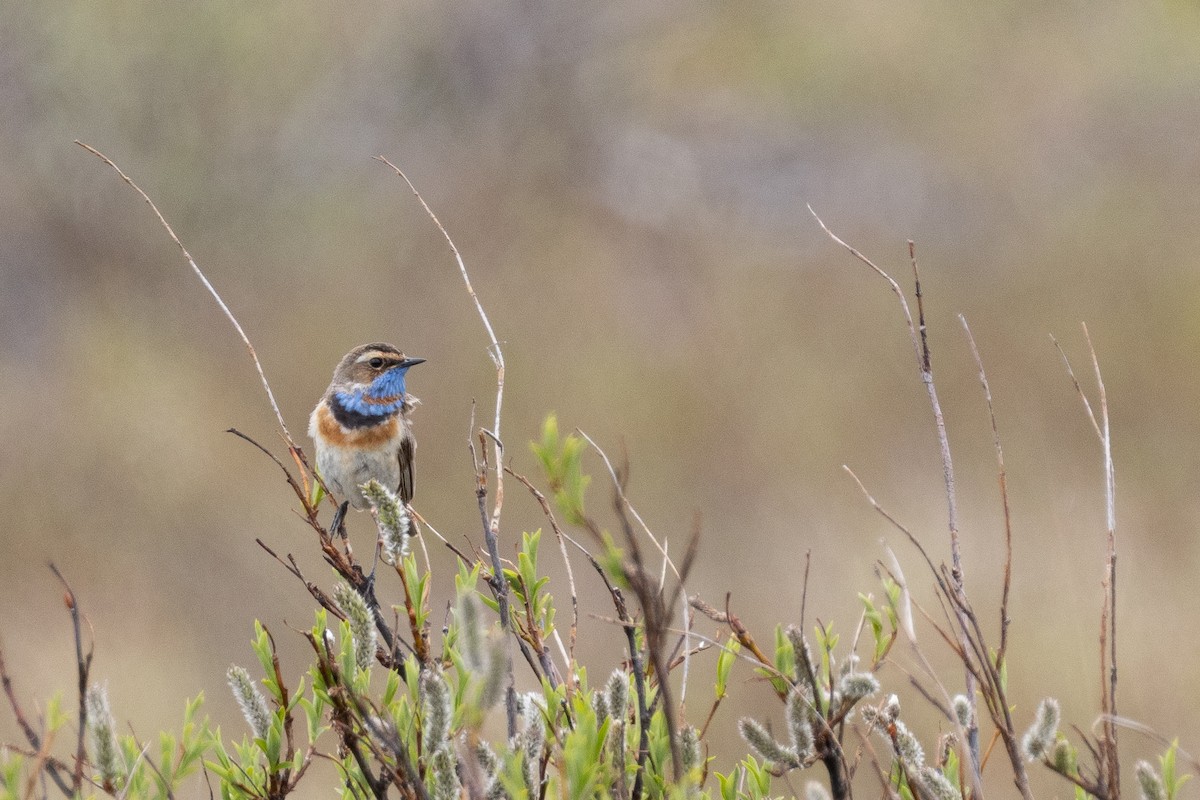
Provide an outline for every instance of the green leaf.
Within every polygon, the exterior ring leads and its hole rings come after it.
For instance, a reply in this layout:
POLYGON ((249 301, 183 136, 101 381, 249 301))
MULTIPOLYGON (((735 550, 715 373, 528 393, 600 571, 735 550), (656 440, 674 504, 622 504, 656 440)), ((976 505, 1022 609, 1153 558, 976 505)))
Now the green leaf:
POLYGON ((550 414, 544 422, 541 443, 531 443, 531 448, 540 461, 555 501, 565 519, 574 526, 583 523, 583 496, 590 479, 582 473, 581 462, 586 443, 582 438, 571 434, 564 439, 560 437, 556 417, 550 414))
POLYGON ((777 670, 784 675, 794 675, 796 666, 796 655, 793 645, 785 633, 783 625, 776 625, 774 633, 775 641, 774 665, 777 670))
POLYGON ((717 659, 717 667, 716 698, 720 699, 726 696, 729 676, 734 662, 740 649, 740 645, 735 636, 730 635, 727 645, 719 653, 717 659))
POLYGON ((1175 739, 1159 759, 1161 775, 1169 800, 1175 800, 1178 791, 1186 782, 1192 778, 1191 774, 1177 775, 1176 755, 1178 748, 1178 739, 1175 739))
POLYGON ((743 762, 746 768, 747 779, 746 786, 751 798, 755 800, 762 800, 769 796, 771 779, 771 775, 765 763, 760 764, 754 757, 748 756, 743 762))
POLYGON ((274 678, 275 672, 274 668, 273 655, 270 644, 270 640, 265 628, 260 621, 255 620, 255 635, 252 643, 252 647, 263 669, 263 673, 270 681, 269 688, 273 689, 272 693, 278 699, 278 688, 274 684, 274 678))
POLYGON ((826 625, 815 625, 814 632, 820 653, 821 659, 819 680, 823 685, 829 683, 831 672, 831 656, 839 641, 839 635, 834 632, 833 623, 826 625))
POLYGON ((601 754, 611 720, 606 720, 598 725, 595 713, 585 701, 574 705, 575 717, 574 727, 568 732, 563 741, 563 755, 566 773, 567 795, 571 800, 583 800, 594 797, 603 773, 603 761, 601 754))
POLYGON ((737 800, 737 786, 741 781, 744 770, 742 766, 736 766, 734 770, 727 775, 716 773, 719 785, 721 800, 737 800))
POLYGON ((48 732, 55 732, 62 728, 69 721, 70 717, 64 713, 62 705, 62 697, 61 693, 55 693, 50 699, 47 704, 46 717, 46 724, 48 732))

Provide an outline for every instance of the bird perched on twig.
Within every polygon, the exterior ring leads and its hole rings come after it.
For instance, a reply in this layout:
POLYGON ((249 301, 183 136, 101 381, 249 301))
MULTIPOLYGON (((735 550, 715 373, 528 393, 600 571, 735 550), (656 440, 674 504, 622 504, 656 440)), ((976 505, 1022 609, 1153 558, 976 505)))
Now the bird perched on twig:
MULTIPOLYGON (((355 348, 345 355, 335 369, 331 383, 311 415, 309 433, 315 444, 317 468, 327 487, 357 509, 366 509, 369 504, 359 487, 373 479, 398 494, 402 503, 410 502, 413 495, 413 457, 416 444, 408 416, 418 400, 406 393, 405 378, 409 368, 425 360, 421 358, 410 358, 389 343, 369 343, 355 348)), ((339 522, 346 508, 343 503, 336 518, 339 522)))

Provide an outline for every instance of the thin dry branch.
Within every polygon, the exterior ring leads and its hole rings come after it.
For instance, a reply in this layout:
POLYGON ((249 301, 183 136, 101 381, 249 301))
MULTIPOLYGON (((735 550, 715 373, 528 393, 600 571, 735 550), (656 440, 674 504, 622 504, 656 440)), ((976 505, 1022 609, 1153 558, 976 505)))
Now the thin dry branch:
POLYGON ((1103 442, 1104 436, 1093 412, 1091 405, 1074 372, 1069 359, 1057 338, 1051 334, 1049 338, 1059 353, 1065 368, 1082 403, 1088 418, 1098 439, 1103 442))
MULTIPOLYGON (((903 291, 897 282, 886 272, 859 251, 834 234, 809 205, 809 211, 830 238, 887 281, 901 305, 920 373, 933 413, 942 462, 947 505, 947 511, 951 553, 953 586, 958 593, 966 593, 960 552, 956 484, 951 451, 944 418, 933 377, 914 242, 909 241, 909 256, 916 287, 920 326, 916 327, 903 291)), ((977 775, 979 768, 979 752, 978 729, 973 721, 968 733, 972 766, 977 775)), ((970 669, 964 673, 965 693, 972 710, 972 721, 975 716, 975 684, 970 669)), ((960 636, 966 637, 966 620, 959 619, 960 636)))
POLYGON ((467 289, 490 339, 491 347, 491 356, 498 371, 498 385, 494 424, 491 432, 496 439, 500 439, 500 418, 503 394, 504 362, 503 354, 498 340, 488 317, 472 286, 464 261, 458 249, 443 225, 407 175, 383 155, 375 158, 390 167, 408 186, 446 240, 454 256, 467 289))
MULTIPOLYGON (((917 357, 917 366, 934 414, 934 420, 937 427, 937 440, 942 452, 942 475, 946 485, 946 496, 950 535, 950 557, 954 564, 955 583, 962 589, 962 563, 959 552, 959 524, 958 495, 954 488, 954 463, 950 455, 950 445, 946 430, 946 420, 942 415, 942 406, 937 397, 937 392, 930 363, 928 338, 926 338, 924 308, 920 309, 920 331, 913 323, 904 292, 894 278, 855 248, 843 241, 827 227, 810 204, 809 211, 829 237, 839 244, 888 283, 900 304, 912 343, 913 352, 917 357)), ((916 253, 910 240, 908 250, 912 261, 913 277, 917 280, 918 296, 920 289, 920 279, 918 275, 916 253)), ((973 687, 968 685, 967 689, 969 695, 973 687)))
POLYGON ((965 331, 972 355, 978 368, 980 380, 989 416, 998 468, 998 480, 1003 512, 1005 535, 1005 559, 1000 616, 1000 642, 995 660, 998 667, 1002 666, 1006 657, 1010 619, 1008 613, 1012 574, 1013 547, 1012 542, 1012 523, 1003 450, 997 424, 989 383, 975 339, 964 315, 959 314, 959 319, 965 331))
POLYGON ((191 268, 215 300, 230 322, 246 347, 252 359, 284 437, 291 448, 298 449, 296 444, 292 438, 255 350, 244 330, 225 302, 202 271, 151 198, 110 159, 99 151, 87 144, 76 139, 75 143, 97 157, 117 172, 121 179, 137 192, 149 206, 170 237, 179 248, 191 268))
MULTIPOLYGON (((585 431, 577 428, 578 432, 601 457, 610 476, 620 504, 629 515, 634 519, 662 556, 664 569, 660 579, 660 593, 665 586, 665 570, 668 566, 679 582, 677 589, 680 601, 680 613, 684 629, 683 642, 684 661, 682 678, 680 704, 685 704, 690 673, 691 629, 691 620, 688 608, 687 593, 683 583, 683 577, 686 573, 686 569, 680 570, 669 555, 665 540, 661 543, 647 525, 625 494, 622 481, 607 454, 585 431)), ((694 536, 689 550, 694 553, 694 536)), ((636 542, 631 540, 631 544, 636 548, 636 542)))
POLYGON ((1117 670, 1116 619, 1116 562, 1115 477, 1111 446, 1111 432, 1106 392, 1096 352, 1085 322, 1080 324, 1087 344, 1097 385, 1100 414, 1099 421, 1076 376, 1065 352, 1055 337, 1050 337, 1061 357, 1070 378, 1102 447, 1105 477, 1105 503, 1107 534, 1106 569, 1102 584, 1104 596, 1100 621, 1100 639, 1101 703, 1104 734, 1098 741, 1098 751, 1094 750, 1099 773, 1098 777, 1101 787, 1119 791, 1119 758, 1117 742, 1117 725, 1112 721, 1118 718, 1116 707, 1117 670))
POLYGON ((488 433, 494 443, 497 482, 491 524, 493 534, 498 530, 503 498, 503 485, 501 419, 505 377, 505 363, 502 349, 489 318, 472 285, 464 260, 448 232, 407 175, 384 156, 376 156, 378 160, 390 167, 407 185, 446 240, 452 252, 469 295, 486 330, 490 343, 490 354, 497 371, 497 387, 493 427, 488 433))
MULTIPOLYGON (((936 579, 941 583, 941 578, 937 568, 920 541, 909 529, 895 518, 875 499, 855 473, 848 465, 843 465, 843 469, 854 481, 872 508, 896 529, 903 534, 919 552, 936 579)), ((910 629, 906 631, 911 639, 915 641, 915 632, 910 629)))
MULTIPOLYGON (((814 210, 811 205, 807 205, 808 209, 823 231, 836 243, 841 246, 881 277, 886 280, 900 303, 910 334, 918 367, 924 370, 924 356, 920 338, 913 320, 904 292, 897 282, 890 275, 862 253, 832 232, 814 210)), ((920 335, 925 335, 923 330, 920 335)))
MULTIPOLYGON (((917 603, 917 608, 961 662, 973 686, 979 686, 988 714, 1002 738, 1014 771, 1014 782, 1020 795, 1027 800, 1032 800, 1025 763, 1019 749, 999 662, 991 658, 976 614, 965 594, 955 586, 954 578, 946 566, 937 569, 913 534, 893 517, 873 498, 859 479, 848 467, 844 467, 875 510, 908 538, 923 556, 937 583, 937 596, 948 623, 960 626, 955 637, 946 631, 917 603), (953 610, 952 622, 947 602, 953 610)), ((910 600, 906 584, 894 553, 887 547, 892 559, 891 576, 901 587, 906 602, 901 611, 901 623, 909 637, 912 652, 926 676, 936 684, 943 696, 946 708, 950 706, 950 696, 912 635, 911 611, 905 611, 910 600)), ((982 793, 981 770, 972 770, 969 777, 978 797, 982 793)), ((972 703, 969 728, 963 729, 960 734, 979 730, 976 715, 977 704, 972 703)), ((957 727, 958 721, 954 715, 947 715, 957 727)), ((966 755, 975 756, 977 752, 972 748, 966 755)))
POLYGON ((1094 370, 1101 410, 1102 430, 1102 438, 1106 483, 1106 493, 1105 491, 1107 525, 1110 533, 1115 532, 1116 523, 1115 518, 1115 480, 1111 447, 1111 434, 1106 392, 1096 352, 1089 332, 1086 323, 1080 323, 1088 346, 1094 370))
POLYGON ((578 601, 573 569, 566 547, 566 541, 570 538, 563 532, 556 519, 544 494, 537 489, 527 477, 514 471, 506 465, 505 471, 526 487, 540 506, 556 537, 566 569, 572 609, 572 620, 569 632, 569 645, 565 667, 566 680, 570 688, 574 686, 574 655, 577 638, 579 614, 578 601))
POLYGON ((1111 433, 1106 391, 1095 348, 1085 322, 1081 324, 1093 365, 1101 412, 1102 440, 1105 474, 1105 498, 1107 525, 1107 548, 1104 609, 1101 621, 1102 628, 1101 647, 1108 646, 1107 658, 1102 651, 1101 662, 1103 670, 1107 659, 1107 679, 1103 712, 1110 721, 1106 724, 1104 746, 1108 785, 1119 792, 1119 764, 1117 738, 1117 726, 1111 720, 1118 716, 1116 699, 1117 681, 1116 602, 1116 561, 1115 480, 1111 446, 1111 433))
MULTIPOLYGON (((932 375, 922 307, 920 331, 915 324, 905 294, 895 279, 863 254, 833 233, 809 205, 809 211, 829 237, 880 276, 886 280, 900 303, 923 382, 929 395, 935 418, 943 463, 944 478, 946 485, 952 558, 956 575, 961 576, 961 563, 959 550, 956 493, 953 467, 945 425, 932 375)), ((910 258, 919 289, 919 280, 915 252, 910 241, 910 258)), ((961 589, 961 577, 956 579, 961 589)))
POLYGON ((586 440, 589 444, 601 457, 609 474, 620 501, 639 525, 660 553, 677 579, 680 577, 680 572, 669 556, 666 548, 653 533, 629 501, 624 492, 624 487, 618 474, 606 452, 584 431, 580 429, 576 429, 580 436, 586 440))
POLYGON ((3 648, 0 646, 0 682, 18 725, 33 750, 25 751, 8 744, 0 745, 0 750, 9 750, 22 753, 44 766, 44 770, 64 795, 73 796, 72 788, 64 776, 73 772, 69 766, 50 755, 49 750, 54 736, 48 736, 43 740, 28 721, 18 700, 4 659, 3 648))
POLYGON ((476 494, 486 547, 490 560, 490 575, 486 581, 497 603, 502 630, 507 634, 512 633, 512 637, 506 636, 507 683, 505 704, 508 735, 510 739, 516 734, 516 721, 517 717, 515 683, 512 654, 512 640, 516 640, 527 660, 537 674, 537 669, 526 646, 514 629, 511 617, 507 582, 505 578, 496 535, 489 525, 487 509, 487 474, 489 469, 486 442, 481 432, 479 437, 480 451, 476 451, 474 441, 468 435, 468 445, 476 475, 476 494))
POLYGON ((86 760, 85 741, 85 733, 87 725, 87 708, 86 699, 89 675, 95 649, 90 641, 85 654, 82 636, 82 623, 84 619, 75 593, 55 564, 49 563, 49 568, 62 586, 64 591, 64 602, 71 616, 76 658, 79 719, 77 737, 77 746, 73 778, 73 789, 75 794, 79 793, 84 781, 84 765, 86 760))
MULTIPOLYGON (((473 461, 484 468, 477 475, 477 492, 483 524, 485 541, 492 565, 492 588, 500 606, 502 624, 506 630, 513 630, 508 615, 507 584, 503 577, 498 546, 498 533, 504 497, 503 445, 501 435, 501 422, 505 377, 505 363, 501 346, 488 316, 473 287, 463 258, 449 233, 407 175, 387 158, 381 155, 375 158, 391 168, 406 184, 445 239, 454 257, 464 284, 489 337, 491 357, 497 372, 497 386, 493 427, 490 431, 481 428, 481 440, 484 434, 493 441, 496 480, 492 510, 489 521, 486 505, 487 486, 485 477, 488 465, 486 450, 481 461, 475 459, 472 437, 467 437, 473 461)), ((509 735, 515 734, 515 690, 513 681, 511 649, 509 655, 509 684, 506 701, 509 735)), ((517 641, 528 661, 529 654, 518 636, 517 641)), ((482 440, 481 447, 486 448, 482 440)))

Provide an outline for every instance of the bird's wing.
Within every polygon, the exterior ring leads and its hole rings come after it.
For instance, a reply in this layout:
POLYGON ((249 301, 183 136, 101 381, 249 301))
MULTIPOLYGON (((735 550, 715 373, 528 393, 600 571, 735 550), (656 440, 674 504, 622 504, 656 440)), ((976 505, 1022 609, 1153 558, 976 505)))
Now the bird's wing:
POLYGON ((414 441, 411 436, 405 436, 402 441, 398 454, 400 469, 400 480, 398 488, 399 497, 404 504, 411 502, 413 495, 413 479, 414 441))

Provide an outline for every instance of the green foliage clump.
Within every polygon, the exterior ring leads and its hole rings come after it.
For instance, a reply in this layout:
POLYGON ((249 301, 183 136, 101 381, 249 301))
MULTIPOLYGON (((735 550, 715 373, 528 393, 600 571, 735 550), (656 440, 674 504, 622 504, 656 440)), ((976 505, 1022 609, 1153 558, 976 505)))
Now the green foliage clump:
MULTIPOLYGON (((251 644, 260 677, 237 664, 226 676, 248 726, 241 735, 224 733, 199 716, 202 698, 187 702, 181 732, 160 734, 155 748, 118 733, 104 690, 94 685, 84 696, 86 742, 76 771, 69 760, 6 745, 0 758, 0 800, 30 797, 29 786, 54 786, 71 797, 170 798, 196 791, 185 783, 203 767, 220 800, 283 799, 305 783, 317 758, 337 764, 335 792, 343 799, 468 800, 770 800, 792 772, 810 770, 803 796, 815 800, 848 798, 862 761, 848 752, 874 740, 885 746, 866 748, 888 796, 911 800, 957 800, 980 797, 971 737, 977 723, 977 699, 957 694, 944 707, 944 734, 930 747, 903 718, 896 693, 874 701, 904 624, 907 589, 890 575, 883 578, 881 599, 861 593, 862 617, 848 646, 834 624, 778 624, 768 654, 736 616, 683 594, 687 568, 668 560, 656 578, 632 532, 619 490, 615 507, 626 538, 621 549, 584 507, 583 439, 560 434, 552 416, 534 446, 559 513, 603 549, 598 557, 584 552, 610 596, 627 648, 614 658, 620 665, 595 686, 573 654, 580 611, 572 577, 570 625, 558 619, 556 600, 540 562, 544 529, 522 533, 512 560, 461 556, 454 580, 455 598, 440 637, 433 636, 430 571, 407 546, 409 510, 386 496, 375 514, 387 560, 403 589, 390 614, 382 613, 374 582, 316 521, 315 509, 304 507, 337 576, 329 593, 305 581, 319 607, 307 632, 313 660, 298 678, 287 681, 268 628, 257 622, 251 644), (712 649, 713 691, 704 721, 686 719, 669 692, 682 667, 712 649), (780 702, 780 734, 758 718, 717 713, 731 695, 739 664, 780 702), (712 725, 737 725, 750 752, 724 771, 709 752, 707 735, 712 725), (729 629, 716 639, 691 628, 696 610, 729 629), (670 632, 662 623, 676 602, 688 608, 688 628, 670 632), (517 692, 517 668, 533 679, 534 691, 517 692), (406 620, 407 631, 390 628, 388 618, 406 620), (669 563, 679 587, 665 580, 669 563), (640 609, 624 597, 632 589, 640 609)), ((1010 723, 996 734, 1017 752, 1016 763, 1040 762, 1075 785, 1078 797, 1108 797, 1079 765, 1078 751, 1061 732, 1058 702, 1046 699, 1021 740, 1010 723)), ((1134 773, 1143 798, 1172 800, 1189 776, 1177 774, 1174 743, 1154 766, 1138 761, 1134 773)), ((1007 678, 1003 657, 985 649, 993 683, 981 692, 995 720, 1007 678)), ((46 705, 38 741, 54 741, 72 722, 57 698, 46 705)), ((568 539, 547 504, 546 519, 560 545, 568 539)))

